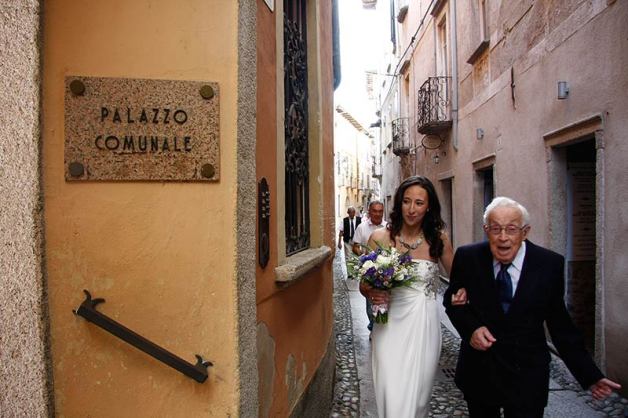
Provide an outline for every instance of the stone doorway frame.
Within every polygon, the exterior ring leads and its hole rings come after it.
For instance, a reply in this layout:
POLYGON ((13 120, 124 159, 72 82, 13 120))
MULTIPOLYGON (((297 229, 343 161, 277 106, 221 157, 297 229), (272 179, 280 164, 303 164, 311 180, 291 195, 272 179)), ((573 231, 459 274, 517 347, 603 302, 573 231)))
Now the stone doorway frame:
POLYGON ((605 164, 604 119, 602 114, 596 114, 546 133, 543 136, 546 152, 546 159, 548 171, 548 182, 547 186, 549 225, 549 241, 552 249, 562 254, 566 247, 567 239, 567 226, 564 219, 567 189, 565 180, 566 166, 566 158, 560 154, 560 149, 587 139, 594 138, 596 154, 595 158, 596 168, 595 183, 596 197, 596 253, 595 276, 595 320, 594 359, 601 370, 605 371, 606 365, 605 334, 604 330, 605 318, 604 294, 605 282, 604 278, 605 252, 604 243, 605 221, 605 164))

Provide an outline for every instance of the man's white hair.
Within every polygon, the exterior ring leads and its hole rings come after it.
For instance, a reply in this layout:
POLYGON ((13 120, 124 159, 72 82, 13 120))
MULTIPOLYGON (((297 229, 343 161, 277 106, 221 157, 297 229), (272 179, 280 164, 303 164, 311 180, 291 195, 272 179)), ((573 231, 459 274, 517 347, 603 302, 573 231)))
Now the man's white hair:
POLYGON ((379 200, 372 200, 368 205, 368 209, 371 209, 372 206, 377 204, 378 205, 382 205, 383 207, 383 202, 382 202, 379 200))
POLYGON ((528 211, 525 207, 516 201, 512 199, 507 197, 500 196, 494 198, 491 202, 486 208, 483 217, 483 222, 486 226, 488 223, 488 219, 491 212, 495 209, 499 207, 505 207, 514 208, 520 211, 522 218, 523 224, 522 226, 529 225, 530 220, 528 211))

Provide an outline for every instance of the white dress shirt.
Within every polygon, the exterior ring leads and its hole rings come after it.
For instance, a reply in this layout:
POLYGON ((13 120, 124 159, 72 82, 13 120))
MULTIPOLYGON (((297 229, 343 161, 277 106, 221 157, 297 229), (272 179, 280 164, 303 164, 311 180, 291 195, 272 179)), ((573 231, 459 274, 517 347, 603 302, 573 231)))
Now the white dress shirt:
POLYGON ((378 225, 373 224, 370 219, 365 220, 363 219, 356 229, 354 233, 353 242, 360 244, 367 245, 369 239, 372 232, 379 228, 386 227, 387 223, 386 221, 382 220, 382 222, 378 225))

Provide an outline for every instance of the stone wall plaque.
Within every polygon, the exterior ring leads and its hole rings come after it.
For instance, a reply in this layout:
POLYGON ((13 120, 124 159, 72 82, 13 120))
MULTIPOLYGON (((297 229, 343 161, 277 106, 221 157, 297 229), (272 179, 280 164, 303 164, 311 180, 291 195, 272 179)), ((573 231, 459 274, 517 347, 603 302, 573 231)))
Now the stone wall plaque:
POLYGON ((219 181, 219 98, 219 86, 216 82, 83 77, 67 76, 65 82, 65 138, 64 157, 66 181, 219 181))

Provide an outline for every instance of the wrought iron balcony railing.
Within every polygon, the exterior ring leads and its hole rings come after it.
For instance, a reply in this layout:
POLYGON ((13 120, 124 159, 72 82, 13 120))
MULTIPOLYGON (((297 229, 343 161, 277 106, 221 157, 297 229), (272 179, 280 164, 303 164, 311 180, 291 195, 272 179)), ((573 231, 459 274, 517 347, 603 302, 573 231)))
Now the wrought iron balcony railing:
POLYGON ((399 118, 391 122, 392 129, 393 149, 393 153, 398 156, 405 155, 409 153, 410 149, 410 140, 408 128, 408 118, 399 118))
POLYGON ((417 126, 418 132, 426 135, 439 133, 450 128, 452 123, 451 119, 450 92, 450 85, 451 77, 445 76, 429 77, 423 84, 418 92, 418 103, 417 126))

